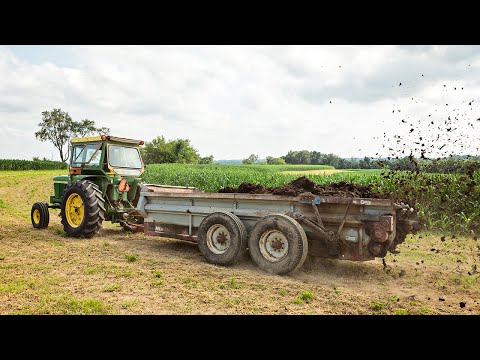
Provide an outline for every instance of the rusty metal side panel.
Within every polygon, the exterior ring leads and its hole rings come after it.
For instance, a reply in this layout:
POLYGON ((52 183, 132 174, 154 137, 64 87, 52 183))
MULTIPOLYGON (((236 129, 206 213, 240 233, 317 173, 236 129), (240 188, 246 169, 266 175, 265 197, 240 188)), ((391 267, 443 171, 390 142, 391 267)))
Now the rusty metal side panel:
MULTIPOLYGON (((168 197, 185 197, 198 198, 211 199, 215 198, 220 199, 251 200, 290 202, 298 202, 302 199, 302 195, 294 197, 290 196, 285 196, 266 194, 254 194, 232 193, 209 193, 198 191, 186 192, 180 193, 172 191, 168 191, 166 187, 165 190, 149 192, 144 192, 144 195, 151 197, 157 196, 168 197)), ((389 199, 359 198, 346 198, 329 196, 325 197, 320 196, 321 203, 332 204, 348 204, 351 200, 353 205, 378 206, 393 207, 393 201, 389 199)))
POLYGON ((213 193, 199 192, 183 193, 179 193, 159 191, 146 191, 139 194, 145 196, 149 198, 161 197, 168 198, 207 198, 230 199, 234 199, 236 194, 230 193, 213 193))
POLYGON ((189 194, 194 193, 202 193, 201 191, 196 188, 192 187, 184 187, 178 186, 162 185, 148 184, 144 184, 150 192, 165 194, 174 194, 185 193, 189 194))
POLYGON ((279 200, 263 199, 249 198, 247 199, 243 198, 237 199, 236 197, 235 202, 235 209, 240 210, 253 210, 261 214, 263 213, 266 214, 277 212, 278 213, 285 213, 291 211, 295 207, 297 203, 296 201, 286 200, 285 199, 279 200))
POLYGON ((393 201, 389 199, 362 198, 352 198, 330 197, 320 197, 321 203, 330 204, 343 204, 345 205, 352 201, 352 205, 367 206, 393 207, 394 205, 393 201))
POLYGON ((197 229, 192 229, 192 235, 189 235, 189 230, 188 226, 175 225, 156 222, 149 222, 144 224, 144 235, 167 237, 168 238, 174 238, 188 241, 197 243, 197 229))

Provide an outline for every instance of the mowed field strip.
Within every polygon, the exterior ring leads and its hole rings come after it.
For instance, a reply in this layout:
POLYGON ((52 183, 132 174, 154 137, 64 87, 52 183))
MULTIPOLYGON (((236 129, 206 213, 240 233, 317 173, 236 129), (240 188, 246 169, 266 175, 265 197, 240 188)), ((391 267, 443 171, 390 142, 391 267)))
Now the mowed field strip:
POLYGON ((310 170, 290 171, 283 171, 282 173, 286 174, 302 176, 307 175, 328 175, 337 173, 348 172, 348 170, 328 169, 324 170, 310 170))
POLYGON ((33 229, 30 222, 30 207, 36 201, 47 201, 52 192, 52 177, 65 172, 61 170, 46 171, 0 171, 0 314, 400 314, 480 314, 480 284, 476 267, 480 251, 479 242, 469 237, 447 237, 442 240, 440 235, 425 233, 407 237, 407 241, 399 246, 400 254, 386 256, 384 267, 381 259, 362 263, 323 259, 309 258, 301 270, 289 276, 275 276, 258 270, 247 256, 235 267, 223 267, 207 264, 195 245, 177 240, 125 233, 119 226, 106 223, 99 235, 91 239, 75 239, 66 237, 58 216, 60 210, 51 210, 50 226, 44 230, 33 229))

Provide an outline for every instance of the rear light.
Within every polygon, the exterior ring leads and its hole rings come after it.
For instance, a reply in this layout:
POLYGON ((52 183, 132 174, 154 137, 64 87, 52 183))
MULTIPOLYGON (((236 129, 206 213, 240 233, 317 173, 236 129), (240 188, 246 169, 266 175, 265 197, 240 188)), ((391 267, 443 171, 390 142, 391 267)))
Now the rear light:
POLYGON ((144 141, 143 140, 139 142, 139 145, 144 145, 144 141))

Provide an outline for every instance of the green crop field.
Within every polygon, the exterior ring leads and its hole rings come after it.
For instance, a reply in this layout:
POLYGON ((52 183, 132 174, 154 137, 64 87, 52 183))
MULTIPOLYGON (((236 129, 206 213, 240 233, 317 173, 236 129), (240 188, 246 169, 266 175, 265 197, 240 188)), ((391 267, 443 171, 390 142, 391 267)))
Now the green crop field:
POLYGON ((5 159, 0 159, 0 170, 13 170, 17 171, 24 170, 46 170, 67 169, 67 164, 63 162, 44 160, 27 160, 5 159))
POLYGON ((237 187, 243 182, 260 183, 267 187, 279 186, 287 183, 301 176, 300 172, 304 172, 311 179, 319 183, 339 181, 357 181, 355 182, 368 181, 370 177, 379 175, 382 170, 347 170, 327 176, 319 175, 310 175, 309 172, 321 170, 327 172, 335 170, 332 166, 318 165, 201 165, 178 164, 156 164, 147 166, 143 178, 145 182, 183 186, 194 186, 204 191, 211 192, 217 191, 221 188, 229 186, 237 187), (286 173, 292 171, 296 174, 286 173))

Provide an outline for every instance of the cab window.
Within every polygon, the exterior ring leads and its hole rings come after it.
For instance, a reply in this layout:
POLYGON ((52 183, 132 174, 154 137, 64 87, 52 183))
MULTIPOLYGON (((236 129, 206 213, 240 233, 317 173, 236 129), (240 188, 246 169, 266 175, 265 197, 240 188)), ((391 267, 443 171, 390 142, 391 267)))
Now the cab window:
POLYGON ((74 146, 72 154, 73 154, 72 158, 71 167, 79 167, 83 165, 95 166, 99 166, 101 158, 101 144, 95 143, 83 145, 78 145, 74 146))

